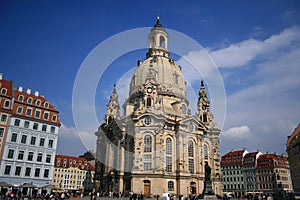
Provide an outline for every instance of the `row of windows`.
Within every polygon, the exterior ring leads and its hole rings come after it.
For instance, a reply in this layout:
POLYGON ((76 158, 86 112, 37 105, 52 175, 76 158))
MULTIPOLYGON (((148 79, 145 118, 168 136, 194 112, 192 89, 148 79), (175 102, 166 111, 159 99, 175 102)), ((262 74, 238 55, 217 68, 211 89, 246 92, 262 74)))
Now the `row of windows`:
MULTIPOLYGON (((152 164, 152 155, 150 154, 148 154, 152 152, 152 136, 148 135, 147 134, 144 138, 144 170, 146 171, 151 170, 152 164)), ((166 141, 166 171, 168 172, 172 172, 172 142, 171 138, 167 138, 166 141)), ((189 169, 190 173, 194 173, 194 146, 193 141, 190 140, 188 143, 188 154, 189 160, 188 158, 189 169)), ((207 145, 204 145, 205 158, 208 159, 208 155, 207 145)))
POLYGON ((35 170, 32 169, 34 168, 28 167, 23 168, 20 166, 16 166, 14 170, 12 170, 12 166, 10 165, 6 165, 5 168, 4 175, 8 175, 10 176, 14 175, 15 176, 19 176, 32 177, 32 175, 37 178, 45 178, 49 178, 49 174, 50 170, 48 169, 44 169, 44 173, 42 174, 41 173, 41 168, 35 168, 35 170), (34 173, 34 174, 31 173, 35 172, 34 173), (42 175, 42 177, 40 176, 42 175))
MULTIPOLYGON (((24 97, 23 95, 19 95, 18 97, 18 101, 20 102, 24 102, 24 97)), ((26 102, 30 104, 34 103, 33 102, 33 98, 29 97, 28 97, 26 102)), ((35 101, 35 105, 37 106, 41 106, 41 101, 42 100, 38 99, 35 101)), ((49 104, 48 102, 44 102, 44 104, 43 104, 45 108, 49 108, 49 104)))
POLYGON ((235 182, 238 181, 236 182, 243 181, 243 177, 229 177, 225 178, 224 176, 223 181, 226 182, 232 182, 233 181, 235 182))
POLYGON ((232 166, 222 166, 222 169, 228 170, 233 169, 240 169, 244 168, 240 165, 236 165, 232 166))
MULTIPOLYGON (((44 157, 43 153, 37 153, 36 158, 34 159, 35 156, 34 153, 35 152, 29 151, 26 156, 24 150, 19 150, 16 159, 19 160, 34 161, 34 160, 37 162, 43 162, 43 157, 44 157)), ((7 154, 7 158, 10 159, 14 159, 15 157, 15 149, 9 149, 7 154)), ((47 163, 51 163, 51 159, 52 155, 50 154, 46 154, 45 161, 47 163)))
POLYGON ((232 189, 230 190, 238 190, 236 189, 240 190, 239 189, 243 190, 244 189, 244 185, 242 184, 232 184, 228 185, 223 185, 223 189, 226 190, 226 189, 228 190, 232 189))
POLYGON ((55 168, 55 171, 59 172, 63 172, 68 173, 66 172, 71 173, 84 174, 87 172, 83 170, 73 170, 67 169, 55 168))
POLYGON ((82 175, 84 180, 85 176, 80 174, 78 176, 74 175, 74 178, 73 175, 65 174, 54 174, 54 177, 57 178, 74 179, 72 178, 76 179, 76 177, 80 177, 81 179, 82 175))
MULTIPOLYGON (((40 130, 44 132, 47 132, 47 130, 49 126, 45 125, 47 124, 42 124, 42 125, 41 127, 39 123, 32 123, 29 121, 24 121, 23 127, 26 128, 32 128, 34 130, 40 130)), ((15 119, 14 124, 14 126, 16 126, 20 127, 21 125, 21 120, 17 119, 15 119)), ((50 128, 50 133, 55 133, 56 127, 52 126, 50 128)))
POLYGON ((226 175, 239 175, 242 173, 239 171, 223 171, 223 175, 225 176, 226 175))
MULTIPOLYGON (((72 163, 75 164, 78 162, 75 160, 76 159, 72 160, 74 159, 69 159, 69 163, 72 164, 72 163)), ((57 158, 57 162, 60 162, 61 160, 61 158, 57 158)), ((78 163, 81 165, 82 163, 81 159, 80 161, 79 159, 78 163)), ((67 159, 63 159, 63 162, 66 163, 67 161, 67 159)), ((87 161, 84 161, 84 165, 87 165, 87 161)))
MULTIPOLYGON (((57 162, 56 166, 59 167, 61 166, 61 163, 59 162, 57 162)), ((81 169, 84 169, 86 167, 84 165, 80 165, 81 169)), ((67 167, 66 163, 63 163, 62 167, 67 167)), ((73 167, 77 167, 76 168, 80 166, 78 164, 74 164, 75 166, 73 167)), ((72 166, 72 164, 69 165, 72 166)))
MULTIPOLYGON (((35 118, 41 118, 42 116, 42 111, 40 110, 35 110, 33 113, 33 108, 27 107, 26 110, 25 114, 26 116, 30 116, 31 118, 32 114, 35 118), (34 112, 34 116, 33 114, 34 112)), ((48 112, 44 111, 43 114, 43 119, 45 120, 49 120, 50 114, 50 112, 48 112)), ((17 109, 17 113, 21 115, 23 114, 23 108, 22 106, 18 106, 17 109)), ((55 122, 57 121, 57 115, 53 114, 52 117, 52 121, 55 122)))
MULTIPOLYGON (((152 136, 150 135, 146 135, 144 138, 144 151, 145 153, 149 153, 152 152, 152 136)), ((172 140, 169 138, 167 138, 166 143, 166 154, 168 155, 172 155, 172 140)), ((191 139, 188 143, 188 156, 190 157, 194 157, 194 144, 192 140, 191 139)), ((207 159, 208 159, 208 146, 205 144, 203 148, 204 158, 207 159)))
MULTIPOLYGON (((37 143, 37 137, 35 136, 31 136, 30 140, 26 139, 29 137, 27 135, 23 134, 21 134, 20 139, 18 139, 19 135, 18 133, 12 133, 11 140, 11 142, 18 142, 22 144, 27 144, 34 145, 38 144, 41 147, 45 147, 46 142, 46 138, 41 137, 40 139, 39 137, 39 143, 37 143)), ((53 148, 54 144, 54 140, 52 139, 48 139, 48 148, 53 148)))

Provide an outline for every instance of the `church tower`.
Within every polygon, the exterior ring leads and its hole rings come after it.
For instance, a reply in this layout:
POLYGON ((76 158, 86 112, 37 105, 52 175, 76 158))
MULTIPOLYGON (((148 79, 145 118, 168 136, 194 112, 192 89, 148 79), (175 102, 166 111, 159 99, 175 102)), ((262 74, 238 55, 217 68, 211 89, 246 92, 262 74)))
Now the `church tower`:
POLYGON ((205 89, 203 81, 201 81, 201 85, 199 93, 198 103, 197 108, 198 106, 198 116, 200 120, 201 121, 206 124, 212 121, 212 117, 210 111, 210 102, 208 98, 207 99, 207 94, 205 89))
POLYGON ((120 119, 120 108, 118 100, 118 95, 116 91, 116 84, 114 84, 114 87, 112 93, 110 97, 110 100, 108 104, 107 105, 107 112, 104 119, 104 123, 108 123, 110 119, 120 119))
POLYGON ((219 154, 219 136, 220 132, 213 120, 209 109, 210 105, 203 82, 200 89, 198 103, 198 115, 192 116, 188 108, 189 104, 186 94, 186 82, 183 76, 181 69, 172 58, 168 50, 169 35, 157 16, 156 22, 147 37, 149 47, 144 59, 138 61, 129 86, 129 94, 122 107, 124 111, 122 117, 120 114, 117 91, 115 86, 108 104, 104 122, 99 127, 97 133, 97 159, 103 163, 95 176, 100 185, 97 191, 102 192, 121 192, 126 194, 130 192, 141 193, 147 196, 162 195, 162 193, 170 193, 187 196, 201 193, 204 187, 203 182, 205 175, 205 162, 211 167, 212 190, 221 195, 220 163, 219 154))

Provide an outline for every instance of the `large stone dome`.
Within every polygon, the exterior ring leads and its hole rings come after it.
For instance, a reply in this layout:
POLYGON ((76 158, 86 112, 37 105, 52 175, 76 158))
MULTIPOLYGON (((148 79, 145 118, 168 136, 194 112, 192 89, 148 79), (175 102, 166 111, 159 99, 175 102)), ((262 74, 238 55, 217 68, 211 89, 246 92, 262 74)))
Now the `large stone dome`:
POLYGON ((136 95, 143 92, 144 88, 147 83, 151 83, 157 86, 157 92, 162 94, 171 95, 181 99, 187 103, 186 96, 186 82, 183 76, 181 71, 181 67, 176 65, 173 59, 169 57, 170 55, 168 51, 168 35, 163 26, 159 22, 159 18, 148 36, 149 45, 149 49, 146 55, 146 59, 142 61, 138 61, 138 65, 136 68, 131 80, 129 94, 129 99, 136 97, 136 95))

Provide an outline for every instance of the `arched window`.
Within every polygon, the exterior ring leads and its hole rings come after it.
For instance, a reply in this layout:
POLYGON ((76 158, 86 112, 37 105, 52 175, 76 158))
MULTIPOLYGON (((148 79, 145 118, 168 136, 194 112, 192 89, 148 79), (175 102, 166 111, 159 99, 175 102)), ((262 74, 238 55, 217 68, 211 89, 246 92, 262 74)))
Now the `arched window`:
POLYGON ((165 38, 162 36, 160 36, 160 47, 166 48, 165 47, 165 38))
POLYGON ((174 182, 172 181, 168 181, 168 190, 170 191, 174 191, 174 182))
POLYGON ((187 115, 186 114, 186 105, 184 104, 182 104, 181 111, 183 116, 187 115))
POLYGON ((152 136, 148 135, 147 134, 144 138, 144 152, 152 152, 152 136))
POLYGON ((39 100, 37 100, 36 103, 37 106, 40 106, 41 105, 41 101, 39 100))
POLYGON ((194 157, 194 147, 193 142, 191 139, 188 143, 188 156, 190 157, 194 157))
POLYGON ((155 41, 155 37, 153 36, 151 39, 151 48, 154 48, 156 45, 155 41))
POLYGON ((190 173, 194 173, 194 147, 193 142, 191 139, 188 143, 188 157, 189 171, 190 173))
POLYGON ((172 172, 172 142, 171 138, 167 138, 166 143, 166 171, 168 172, 172 172))
POLYGON ((27 103, 31 104, 32 102, 32 98, 30 97, 27 99, 27 103))
POLYGON ((1 90, 1 94, 6 95, 7 91, 7 89, 6 88, 2 88, 1 90))
POLYGON ((5 108, 9 108, 10 106, 10 101, 6 100, 5 101, 4 106, 5 108))
POLYGON ((208 148, 207 144, 204 144, 203 149, 204 159, 208 159, 208 148))
POLYGON ((172 142, 171 138, 167 138, 166 143, 166 154, 168 155, 172 155, 172 142))
POLYGON ((24 96, 20 95, 18 97, 18 101, 23 102, 24 98, 24 96))

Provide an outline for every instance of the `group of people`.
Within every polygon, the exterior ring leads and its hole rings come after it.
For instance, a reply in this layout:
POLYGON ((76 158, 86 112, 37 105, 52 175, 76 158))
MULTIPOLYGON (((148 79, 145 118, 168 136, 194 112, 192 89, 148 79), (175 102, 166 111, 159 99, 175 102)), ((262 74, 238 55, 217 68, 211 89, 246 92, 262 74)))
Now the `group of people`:
POLYGON ((138 194, 131 192, 129 194, 129 200, 143 200, 144 199, 144 195, 142 193, 138 194))
POLYGON ((10 200, 29 200, 33 199, 42 200, 65 200, 70 198, 70 194, 69 193, 61 192, 63 193, 41 194, 34 194, 32 195, 28 194, 24 194, 19 191, 20 192, 15 193, 11 190, 6 193, 7 194, 2 194, 1 197, 1 199, 10 200))

